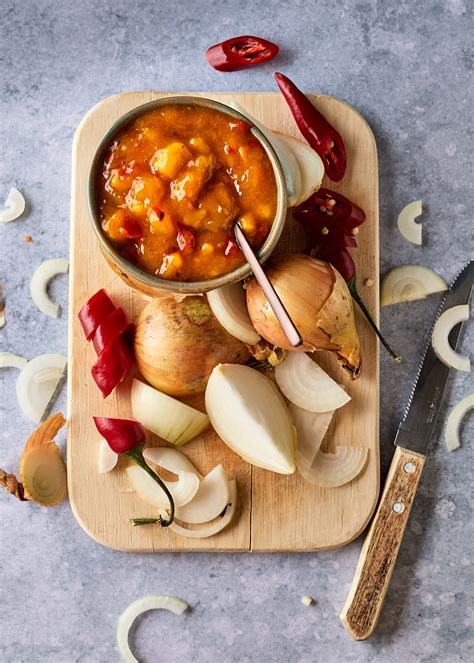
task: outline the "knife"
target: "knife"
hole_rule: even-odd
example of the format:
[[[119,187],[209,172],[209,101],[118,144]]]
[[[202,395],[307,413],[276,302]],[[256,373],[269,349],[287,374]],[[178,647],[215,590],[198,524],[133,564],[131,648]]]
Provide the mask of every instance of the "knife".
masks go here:
[[[431,345],[431,332],[426,350],[414,382],[408,404],[394,440],[396,448],[389,470],[381,498],[363,545],[352,585],[340,618],[347,631],[355,640],[364,640],[372,634],[376,626],[390,581],[425,461],[428,446],[434,432],[450,369],[437,358]],[[470,261],[457,276],[441,305],[435,320],[446,310],[454,306],[468,303],[474,279],[474,261]],[[450,334],[451,347],[456,348],[461,334],[462,325],[458,325]]]

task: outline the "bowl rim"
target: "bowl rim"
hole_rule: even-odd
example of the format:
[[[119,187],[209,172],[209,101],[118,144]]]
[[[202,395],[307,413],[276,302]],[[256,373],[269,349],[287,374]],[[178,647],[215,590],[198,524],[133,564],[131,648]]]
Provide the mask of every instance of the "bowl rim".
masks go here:
[[[89,217],[105,257],[117,266],[125,276],[129,276],[148,288],[177,293],[188,294],[203,293],[242,280],[251,274],[251,267],[246,262],[237,269],[214,278],[200,281],[176,281],[159,278],[144,271],[122,256],[104,232],[99,219],[96,191],[97,177],[103,156],[113,138],[124,126],[145,113],[159,107],[169,105],[193,105],[211,108],[250,124],[253,136],[262,144],[271,163],[277,186],[277,208],[270,231],[264,243],[257,253],[258,260],[262,263],[270,256],[279,241],[286,221],[287,205],[287,194],[285,178],[279,158],[270,142],[259,128],[255,126],[249,118],[224,103],[203,97],[185,95],[162,97],[132,108],[118,118],[106,132],[96,147],[89,170],[87,189],[87,204]]]

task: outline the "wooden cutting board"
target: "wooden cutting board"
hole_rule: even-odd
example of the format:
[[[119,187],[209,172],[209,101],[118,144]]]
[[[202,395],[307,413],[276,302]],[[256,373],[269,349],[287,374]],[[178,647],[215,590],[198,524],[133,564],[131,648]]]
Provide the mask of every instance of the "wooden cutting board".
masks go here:
[[[133,320],[146,302],[137,292],[130,289],[112,272],[101,256],[88,217],[86,191],[90,162],[100,138],[122,114],[143,103],[175,93],[141,92],[115,95],[104,100],[88,111],[77,129],[73,144],[72,180],[69,351],[68,386],[68,482],[71,505],[78,522],[93,539],[106,546],[126,551],[314,551],[342,546],[358,536],[366,526],[375,506],[379,488],[379,354],[375,336],[361,315],[356,312],[363,353],[362,376],[354,383],[345,379],[336,363],[324,353],[319,353],[318,362],[339,382],[344,381],[352,398],[351,403],[336,413],[323,448],[330,450],[338,443],[369,447],[369,459],[363,473],[349,484],[335,489],[323,489],[309,484],[297,474],[287,477],[252,467],[238,457],[211,431],[182,448],[203,475],[220,461],[238,484],[238,511],[231,525],[215,537],[199,540],[183,538],[157,526],[130,527],[128,518],[154,516],[153,509],[131,493],[124,470],[125,458],[110,474],[100,475],[97,470],[99,438],[92,420],[93,415],[130,417],[129,395],[131,376],[107,399],[103,400],[90,375],[90,368],[95,358],[93,347],[85,341],[76,313],[91,294],[104,286],[118,307],[123,307]],[[348,170],[341,184],[322,183],[355,200],[368,214],[358,236],[360,248],[351,252],[357,264],[358,288],[374,317],[378,321],[378,180],[376,147],[373,135],[366,121],[348,104],[329,96],[313,95],[312,100],[344,137],[348,153]],[[234,99],[269,128],[301,138],[284,100],[279,93],[204,93],[199,95],[224,102]],[[286,231],[278,249],[283,252],[301,247],[302,232],[289,216]],[[160,444],[159,439],[150,435],[150,444]],[[363,286],[366,279],[373,279],[372,287]]]

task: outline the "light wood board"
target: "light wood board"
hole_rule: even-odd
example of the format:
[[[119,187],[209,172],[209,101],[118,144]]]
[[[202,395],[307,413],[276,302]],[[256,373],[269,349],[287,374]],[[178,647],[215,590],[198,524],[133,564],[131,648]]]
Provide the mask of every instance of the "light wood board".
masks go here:
[[[96,146],[103,135],[123,113],[147,101],[176,93],[138,92],[109,97],[92,108],[80,123],[74,138],[72,173],[69,357],[68,374],[68,480],[70,501],[77,520],[92,538],[104,545],[126,551],[313,551],[343,546],[362,532],[374,510],[379,490],[379,354],[375,336],[362,316],[356,311],[363,352],[362,376],[354,383],[343,378],[341,370],[327,353],[318,353],[318,362],[339,382],[344,381],[352,398],[351,403],[336,414],[323,447],[330,451],[337,443],[369,447],[368,463],[362,474],[348,485],[334,489],[324,489],[311,485],[296,474],[288,477],[251,467],[228,449],[215,433],[209,432],[183,447],[203,475],[221,461],[230,476],[237,479],[239,506],[233,524],[213,538],[199,540],[183,538],[157,526],[131,527],[127,519],[154,515],[153,510],[131,492],[123,469],[127,462],[122,458],[114,472],[98,475],[97,464],[99,438],[92,420],[93,415],[130,417],[129,394],[131,376],[105,401],[90,376],[90,368],[95,358],[93,347],[85,341],[76,313],[91,294],[104,286],[117,305],[123,307],[133,320],[146,302],[137,292],[130,289],[111,271],[100,254],[87,211],[87,181],[89,168]],[[378,321],[378,179],[376,146],[372,132],[363,118],[350,105],[331,97],[313,95],[312,100],[344,137],[348,155],[348,169],[341,183],[324,182],[323,186],[340,191],[360,205],[366,212],[367,218],[358,235],[360,249],[351,250],[357,265],[359,290],[374,318]],[[204,93],[199,95],[225,102],[232,98],[271,129],[301,137],[283,98],[278,93]],[[302,233],[289,214],[287,226],[278,251],[286,252],[301,245]],[[372,287],[363,286],[366,279],[373,279]],[[150,444],[160,444],[159,440],[150,435]]]

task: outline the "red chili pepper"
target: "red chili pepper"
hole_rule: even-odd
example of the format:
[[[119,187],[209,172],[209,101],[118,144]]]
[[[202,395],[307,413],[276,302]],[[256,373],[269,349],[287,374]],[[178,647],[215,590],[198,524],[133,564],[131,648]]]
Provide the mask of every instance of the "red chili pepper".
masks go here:
[[[101,289],[92,296],[84,305],[79,312],[78,316],[85,334],[87,340],[90,340],[97,328],[105,319],[109,315],[115,310],[115,306],[104,289]]]
[[[194,232],[189,228],[185,226],[180,226],[178,229],[177,237],[176,237],[179,249],[183,253],[187,254],[191,253],[194,248],[195,244],[195,239]]]
[[[100,355],[110,342],[121,333],[130,334],[133,328],[122,308],[116,308],[97,328],[93,337],[92,340],[97,355]]]
[[[91,374],[102,393],[105,399],[125,377],[132,366],[134,361],[134,356],[128,339],[123,332],[117,336],[107,345],[91,368]]]
[[[323,161],[327,175],[334,181],[341,181],[346,169],[346,152],[343,140],[339,133],[315,107],[302,91],[298,89],[294,83],[281,73],[274,73],[277,83],[286,101],[301,132],[310,145],[319,155]]]
[[[134,219],[131,216],[127,215],[124,220],[122,226],[123,232],[123,236],[127,239],[136,239],[141,238],[145,235],[143,229],[139,223]]]
[[[206,51],[205,56],[207,61],[210,66],[219,71],[229,72],[247,68],[269,61],[275,58],[279,51],[279,47],[274,43],[259,37],[251,36],[239,36],[227,40],[218,44],[212,46]]]

